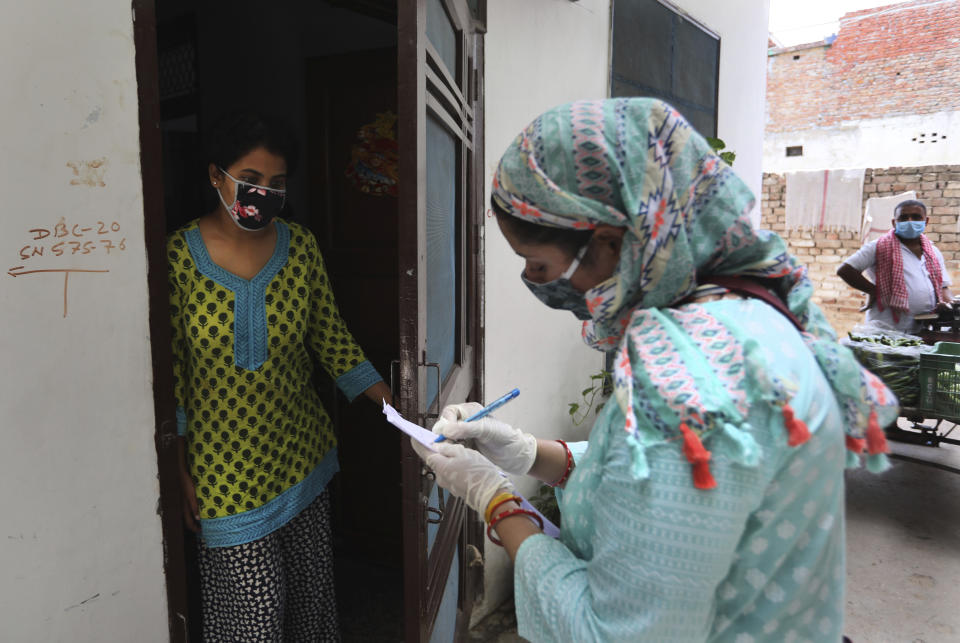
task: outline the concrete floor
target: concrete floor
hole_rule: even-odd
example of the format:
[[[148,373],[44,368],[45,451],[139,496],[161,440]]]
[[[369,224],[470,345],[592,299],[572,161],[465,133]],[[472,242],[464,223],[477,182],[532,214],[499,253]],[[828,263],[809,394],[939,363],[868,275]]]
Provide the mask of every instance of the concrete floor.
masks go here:
[[[527,640],[517,635],[517,626],[512,597],[487,616],[470,630],[468,643],[521,643]]]
[[[960,607],[957,599],[960,588],[960,447],[944,444],[936,448],[891,442],[893,469],[878,477],[861,470],[847,474],[847,634],[854,642],[885,643],[932,643],[960,641]],[[960,428],[950,437],[960,439]]]
[[[892,469],[879,477],[860,469],[847,473],[847,634],[854,643],[950,643],[960,641],[960,476],[960,447],[945,444],[935,448],[890,441]],[[513,643],[525,640],[517,636],[511,599],[471,630],[471,642]],[[960,440],[960,427],[951,437]]]

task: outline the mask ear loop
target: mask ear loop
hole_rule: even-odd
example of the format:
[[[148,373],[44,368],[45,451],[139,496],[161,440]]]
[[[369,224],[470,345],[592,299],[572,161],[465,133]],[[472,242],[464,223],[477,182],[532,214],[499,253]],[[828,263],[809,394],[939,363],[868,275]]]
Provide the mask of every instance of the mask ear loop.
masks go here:
[[[568,279],[572,276],[579,266],[582,260],[585,255],[589,245],[589,241],[581,247],[578,251],[569,267],[558,279]]]
[[[221,186],[214,186],[217,192],[219,200],[227,212],[230,213],[232,209],[236,204],[239,196],[239,186],[240,182],[222,168],[218,167],[219,170],[234,183],[235,189],[235,197],[233,203],[228,205],[223,196],[221,190]]]
[[[273,193],[279,193],[282,198],[280,209],[284,209],[286,202],[286,189],[278,189],[254,184],[237,179],[227,172],[224,168],[218,167],[219,170],[235,184],[235,198],[233,203],[228,206],[223,198],[219,188],[215,186],[221,201],[229,213],[239,198],[240,190],[241,185],[248,186],[255,188],[264,190]]]

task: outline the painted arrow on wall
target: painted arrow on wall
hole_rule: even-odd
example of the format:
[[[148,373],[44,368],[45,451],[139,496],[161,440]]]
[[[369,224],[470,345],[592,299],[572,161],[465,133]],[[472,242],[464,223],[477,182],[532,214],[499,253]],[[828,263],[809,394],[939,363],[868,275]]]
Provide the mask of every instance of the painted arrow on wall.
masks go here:
[[[106,273],[110,271],[105,269],[101,270],[68,268],[54,269],[41,269],[23,270],[24,266],[18,266],[9,269],[7,274],[13,277],[39,273],[64,273],[63,317],[66,318],[68,311],[68,285],[70,273]]]

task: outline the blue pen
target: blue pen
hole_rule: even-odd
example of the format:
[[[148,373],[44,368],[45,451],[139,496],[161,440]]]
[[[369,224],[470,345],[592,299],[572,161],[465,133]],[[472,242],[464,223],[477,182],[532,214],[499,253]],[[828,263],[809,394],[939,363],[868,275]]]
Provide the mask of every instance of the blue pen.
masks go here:
[[[468,422],[476,420],[486,416],[505,404],[519,395],[519,389],[513,389],[513,390],[486,406],[482,409],[464,420],[463,421]],[[434,442],[441,442],[446,440],[446,436],[440,435]]]

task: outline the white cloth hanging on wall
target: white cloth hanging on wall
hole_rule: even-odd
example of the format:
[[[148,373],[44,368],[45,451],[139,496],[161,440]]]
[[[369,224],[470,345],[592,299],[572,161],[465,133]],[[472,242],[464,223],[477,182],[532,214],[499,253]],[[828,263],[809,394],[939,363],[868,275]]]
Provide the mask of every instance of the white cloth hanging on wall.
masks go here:
[[[792,172],[786,174],[786,229],[807,228],[819,230],[840,230],[860,232],[864,169],[842,169]]]
[[[878,238],[891,229],[890,221],[894,218],[894,210],[897,204],[905,200],[916,199],[916,192],[908,191],[893,196],[885,197],[872,197],[867,200],[861,231],[861,245]]]

